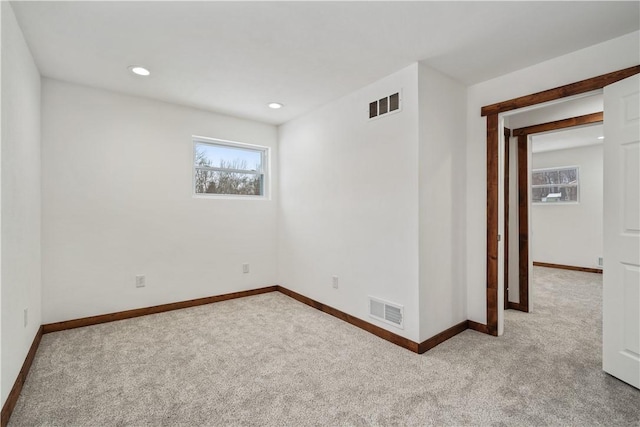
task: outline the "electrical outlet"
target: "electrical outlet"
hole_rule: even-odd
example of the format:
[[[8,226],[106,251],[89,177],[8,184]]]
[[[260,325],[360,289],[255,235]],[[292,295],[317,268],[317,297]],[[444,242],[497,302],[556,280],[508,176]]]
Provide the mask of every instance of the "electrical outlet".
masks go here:
[[[146,285],[146,279],[144,275],[136,275],[135,282],[137,288],[145,287]]]
[[[28,324],[28,308],[25,308],[23,312],[23,322],[25,328]]]
[[[333,276],[332,279],[332,285],[334,289],[338,289],[339,285],[338,278],[338,276]]]
[[[242,270],[244,274],[246,274],[250,272],[250,267],[248,263],[244,263],[242,266]]]
[[[598,257],[598,266],[601,266],[602,268],[603,264],[603,257]]]

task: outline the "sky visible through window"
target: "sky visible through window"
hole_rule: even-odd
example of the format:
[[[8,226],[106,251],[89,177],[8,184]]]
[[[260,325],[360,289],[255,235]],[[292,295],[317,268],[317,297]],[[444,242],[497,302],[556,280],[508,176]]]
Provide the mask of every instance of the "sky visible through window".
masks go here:
[[[211,165],[215,167],[219,167],[222,159],[225,165],[235,165],[242,164],[245,162],[247,170],[261,170],[261,152],[253,150],[246,150],[241,148],[209,145],[210,144],[197,143],[196,147],[197,151],[202,153],[205,159],[209,160]]]

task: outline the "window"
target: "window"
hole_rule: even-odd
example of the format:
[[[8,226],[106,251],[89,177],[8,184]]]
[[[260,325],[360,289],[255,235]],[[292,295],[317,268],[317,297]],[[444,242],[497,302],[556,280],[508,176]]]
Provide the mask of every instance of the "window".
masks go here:
[[[266,197],[266,193],[268,174],[268,148],[207,138],[194,137],[194,178],[193,183],[195,195],[221,195],[245,197]]]
[[[533,170],[532,175],[532,203],[578,203],[579,177],[579,168],[576,166],[569,167],[555,168]]]

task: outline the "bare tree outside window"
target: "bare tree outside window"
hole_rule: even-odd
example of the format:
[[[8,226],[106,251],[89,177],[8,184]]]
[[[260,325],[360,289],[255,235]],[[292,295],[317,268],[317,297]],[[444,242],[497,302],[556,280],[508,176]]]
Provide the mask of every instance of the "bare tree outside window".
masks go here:
[[[561,168],[533,170],[532,175],[532,202],[535,203],[574,203],[578,202],[579,176],[579,167],[565,167]]]
[[[266,149],[258,149],[207,142],[195,141],[194,146],[194,194],[206,194],[252,196],[265,196],[265,177],[263,167]]]

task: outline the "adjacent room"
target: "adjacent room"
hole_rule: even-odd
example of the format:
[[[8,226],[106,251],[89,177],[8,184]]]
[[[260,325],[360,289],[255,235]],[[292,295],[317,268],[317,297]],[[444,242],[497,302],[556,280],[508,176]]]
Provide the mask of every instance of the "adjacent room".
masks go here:
[[[3,426],[214,425],[637,425],[640,421],[640,177],[640,83],[640,2],[220,2],[1,1],[0,126],[0,389]]]
[[[601,90],[584,96],[510,115],[505,120],[505,161],[504,168],[505,228],[504,294],[505,308],[529,312],[536,303],[530,299],[530,289],[521,280],[522,271],[534,266],[595,273],[602,273],[603,261],[603,178],[604,104]]]
[[[532,236],[534,265],[540,265],[581,268],[585,271],[597,272],[601,271],[603,262],[602,252],[603,172],[603,128],[601,124],[533,136],[532,173]]]

